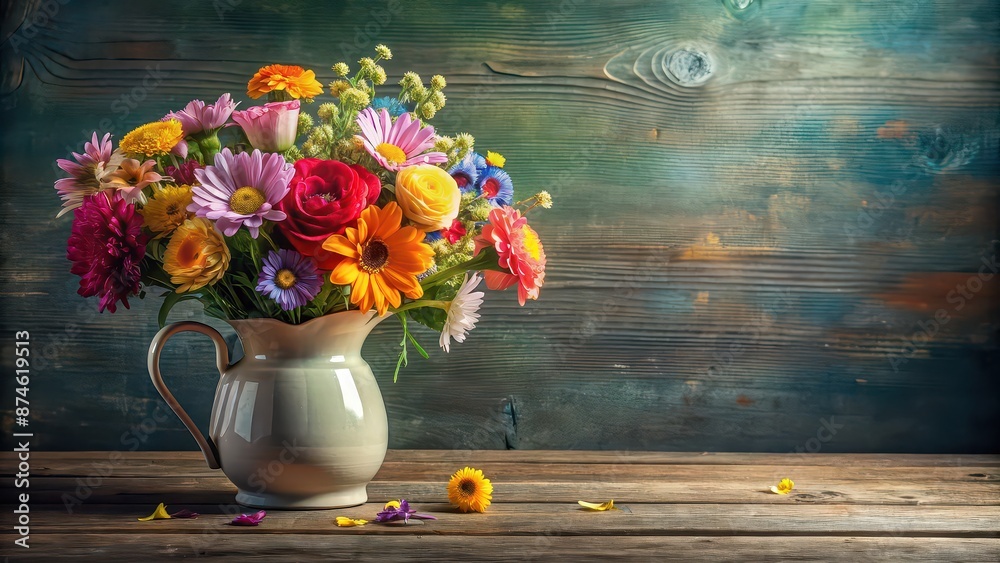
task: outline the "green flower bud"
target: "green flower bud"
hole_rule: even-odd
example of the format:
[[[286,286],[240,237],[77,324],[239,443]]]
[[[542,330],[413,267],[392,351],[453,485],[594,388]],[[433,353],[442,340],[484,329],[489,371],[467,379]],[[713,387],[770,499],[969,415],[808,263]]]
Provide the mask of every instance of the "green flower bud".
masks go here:
[[[383,67],[376,65],[373,70],[370,78],[375,85],[381,85],[385,83],[387,79],[387,74]]]
[[[297,135],[301,135],[313,127],[314,124],[312,116],[307,113],[303,112],[298,115],[297,130]]]
[[[493,207],[486,199],[476,199],[469,208],[470,216],[476,221],[488,221],[489,214]]]
[[[454,147],[455,143],[454,139],[450,137],[446,136],[439,136],[435,142],[434,147],[434,151],[447,153]]]
[[[447,83],[445,79],[442,75],[434,75],[431,79],[431,85],[432,89],[438,90],[442,90],[446,87]]]
[[[339,62],[332,66],[332,70],[334,71],[337,76],[343,77],[347,75],[350,71],[349,66],[343,62]]]
[[[319,106],[317,113],[318,117],[326,121],[331,121],[336,118],[339,112],[339,109],[335,103],[324,103]]]
[[[419,75],[414,72],[406,72],[403,76],[399,83],[402,88],[407,89],[412,89],[418,86],[422,86],[422,82]]]
[[[341,102],[345,110],[350,111],[358,111],[369,105],[370,101],[369,95],[365,91],[351,87],[342,92],[340,95]]]
[[[434,91],[429,98],[428,102],[434,105],[437,110],[441,109],[445,106],[446,98],[442,92],[438,91]]]
[[[467,133],[459,133],[455,138],[456,142],[456,146],[462,149],[468,150],[472,150],[474,147],[475,139],[471,134]]]
[[[351,88],[351,84],[345,80],[339,80],[330,83],[329,86],[330,92],[333,97],[338,97],[347,89]]]
[[[437,112],[437,108],[431,103],[424,103],[419,106],[416,110],[417,114],[422,118],[428,120],[433,118]]]
[[[392,60],[392,53],[390,49],[386,45],[382,44],[378,44],[375,48],[376,54],[383,59],[388,60]]]

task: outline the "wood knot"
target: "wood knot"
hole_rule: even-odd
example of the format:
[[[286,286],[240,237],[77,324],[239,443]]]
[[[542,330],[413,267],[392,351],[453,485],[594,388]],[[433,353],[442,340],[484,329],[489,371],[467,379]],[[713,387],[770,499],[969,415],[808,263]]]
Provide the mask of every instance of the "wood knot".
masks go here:
[[[666,60],[665,67],[668,76],[677,84],[687,87],[699,86],[709,79],[713,71],[712,61],[708,54],[696,49],[680,49],[671,54]]]
[[[759,11],[762,0],[722,0],[723,5],[731,15],[739,19],[747,19],[756,15]]]

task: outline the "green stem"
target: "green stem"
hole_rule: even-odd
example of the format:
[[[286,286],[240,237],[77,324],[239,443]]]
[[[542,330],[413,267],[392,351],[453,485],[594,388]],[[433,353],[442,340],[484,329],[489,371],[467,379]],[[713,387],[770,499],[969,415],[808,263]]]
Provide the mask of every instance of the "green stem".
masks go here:
[[[433,274],[422,280],[421,285],[425,290],[440,284],[457,275],[472,270],[478,270],[490,265],[491,253],[487,252],[483,252],[478,255],[464,262]]]
[[[445,310],[447,311],[450,306],[451,301],[437,300],[418,300],[403,304],[397,308],[391,309],[391,313],[398,313],[413,309],[425,307],[433,307]]]

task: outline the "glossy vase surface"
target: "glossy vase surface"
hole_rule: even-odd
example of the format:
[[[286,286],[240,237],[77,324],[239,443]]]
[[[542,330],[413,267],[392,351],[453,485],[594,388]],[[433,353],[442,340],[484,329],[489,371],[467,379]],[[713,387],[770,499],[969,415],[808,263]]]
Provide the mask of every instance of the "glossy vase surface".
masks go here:
[[[242,343],[245,356],[233,365],[228,365],[228,351],[220,334],[206,324],[187,322],[167,326],[154,337],[149,354],[150,375],[159,392],[200,444],[210,468],[220,468],[238,488],[237,502],[251,507],[295,509],[347,507],[367,502],[366,486],[380,468],[386,452],[388,434],[386,413],[380,390],[371,369],[361,356],[361,349],[368,334],[380,320],[371,313],[348,311],[314,319],[296,326],[272,319],[230,320]],[[186,329],[209,335],[215,343],[221,377],[217,386],[206,439],[163,384],[158,367],[159,355],[167,338]]]

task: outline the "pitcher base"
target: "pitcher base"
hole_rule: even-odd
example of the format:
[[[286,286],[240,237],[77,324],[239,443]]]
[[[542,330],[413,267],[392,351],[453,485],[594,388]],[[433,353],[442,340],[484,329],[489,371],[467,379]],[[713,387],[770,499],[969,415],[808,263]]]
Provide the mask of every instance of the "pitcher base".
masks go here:
[[[323,509],[345,508],[364,504],[368,498],[365,484],[355,487],[345,488],[335,492],[324,493],[306,497],[264,493],[248,492],[240,490],[236,496],[236,502],[242,505],[255,508],[294,510]]]

